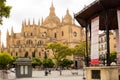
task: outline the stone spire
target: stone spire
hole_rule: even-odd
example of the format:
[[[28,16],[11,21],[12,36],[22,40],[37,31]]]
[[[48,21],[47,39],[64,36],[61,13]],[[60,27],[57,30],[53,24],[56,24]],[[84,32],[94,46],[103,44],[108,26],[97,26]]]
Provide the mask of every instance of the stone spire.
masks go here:
[[[6,36],[7,34],[6,39],[6,44],[8,47],[9,43],[9,32],[7,28],[7,32]]]
[[[67,8],[66,13],[66,14],[63,19],[63,23],[66,24],[72,24],[72,17],[69,13],[69,10]]]
[[[7,39],[9,36],[9,32],[7,28]]]
[[[25,25],[26,27],[26,20],[25,20],[23,21],[22,22],[22,30],[23,32]]]
[[[35,25],[35,21],[33,17],[33,25]]]
[[[26,26],[26,20],[25,18],[24,23]]]
[[[41,26],[43,23],[43,16],[41,20]]]
[[[22,25],[25,26],[26,24],[26,20],[24,20],[23,22],[22,20]]]
[[[28,19],[28,25],[30,25],[30,19]]]
[[[38,25],[40,25],[40,18],[38,21]]]
[[[15,35],[14,34],[13,27],[12,25],[11,32],[11,36]]]
[[[71,17],[70,13],[69,15],[69,10],[67,8],[66,13],[66,17]]]
[[[49,17],[50,16],[55,16],[55,9],[53,5],[53,1],[51,4],[50,11]]]
[[[62,17],[62,24],[63,22],[63,15]]]

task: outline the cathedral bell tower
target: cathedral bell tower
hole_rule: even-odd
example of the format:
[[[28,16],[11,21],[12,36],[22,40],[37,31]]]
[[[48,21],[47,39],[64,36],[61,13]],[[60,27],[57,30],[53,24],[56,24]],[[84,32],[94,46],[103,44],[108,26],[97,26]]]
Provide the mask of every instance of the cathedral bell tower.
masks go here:
[[[56,16],[55,13],[55,9],[53,5],[53,4],[52,2],[50,9],[49,17],[50,16]]]

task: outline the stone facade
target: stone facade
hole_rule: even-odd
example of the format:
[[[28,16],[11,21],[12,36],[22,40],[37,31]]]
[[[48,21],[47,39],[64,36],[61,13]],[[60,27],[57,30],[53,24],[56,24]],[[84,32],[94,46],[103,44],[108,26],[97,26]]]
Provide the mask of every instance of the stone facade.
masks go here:
[[[35,57],[42,58],[44,57],[44,53],[45,47],[46,45],[52,42],[59,42],[67,45],[71,47],[73,47],[79,43],[81,41],[85,39],[85,36],[84,31],[82,27],[78,26],[74,23],[74,20],[69,13],[69,10],[67,10],[65,15],[60,22],[60,19],[56,16],[55,11],[55,9],[53,5],[54,4],[51,4],[50,11],[49,15],[44,19],[39,20],[37,25],[34,20],[33,18],[33,23],[31,24],[29,19],[27,23],[25,19],[22,23],[22,28],[20,33],[14,33],[13,28],[11,30],[11,36],[7,30],[6,45],[7,47],[2,46],[1,50],[3,51],[1,52],[5,51],[9,52],[12,56],[27,57],[31,57],[29,58]],[[52,56],[49,54],[47,54],[47,56]]]

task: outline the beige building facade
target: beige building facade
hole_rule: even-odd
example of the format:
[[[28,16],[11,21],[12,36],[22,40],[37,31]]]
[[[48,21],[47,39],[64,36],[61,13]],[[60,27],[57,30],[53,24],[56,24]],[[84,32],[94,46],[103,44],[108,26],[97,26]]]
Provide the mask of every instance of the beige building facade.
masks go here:
[[[57,15],[56,17],[55,10],[55,8],[52,3],[51,5],[49,15],[44,19],[38,20],[38,24],[35,24],[34,18],[32,24],[31,24],[29,19],[27,23],[25,19],[22,23],[22,28],[20,33],[14,33],[13,28],[11,30],[11,36],[7,30],[6,45],[7,47],[2,46],[1,50],[3,51],[1,52],[5,51],[9,52],[12,56],[24,57],[28,57],[32,58],[35,57],[42,58],[44,57],[44,53],[45,47],[46,45],[52,42],[59,42],[67,45],[71,47],[73,47],[78,44],[85,39],[84,29],[74,23],[74,20],[70,14],[68,9],[67,8],[65,16],[60,20]],[[47,56],[52,56],[49,54],[47,54]]]
[[[99,35],[99,54],[101,55],[102,54],[106,54],[107,48],[106,35],[106,33],[104,32],[100,34]],[[111,33],[110,31],[109,39],[110,37],[109,41],[110,45],[110,53],[117,51],[116,50],[116,41],[115,36],[112,31]]]
[[[106,33],[104,32],[100,34],[99,37],[99,53],[100,63],[105,65],[106,64],[107,52],[107,46]],[[109,42],[110,48],[109,46],[110,50],[110,53],[115,52],[116,52],[116,39],[114,33],[115,32],[110,32],[109,35]]]

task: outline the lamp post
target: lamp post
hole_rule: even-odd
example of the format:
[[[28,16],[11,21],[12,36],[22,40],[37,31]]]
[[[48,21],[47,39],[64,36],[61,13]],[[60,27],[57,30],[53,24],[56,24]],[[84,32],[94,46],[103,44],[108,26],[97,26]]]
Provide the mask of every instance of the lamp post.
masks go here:
[[[83,65],[83,80],[87,79],[85,77],[85,65]]]
[[[45,62],[45,76],[49,75],[48,74],[47,70],[47,66]],[[44,59],[45,61],[47,57],[46,50],[44,50]]]
[[[85,65],[86,67],[85,62],[84,56],[81,60],[83,61],[83,80],[85,80],[86,79],[85,74]]]

